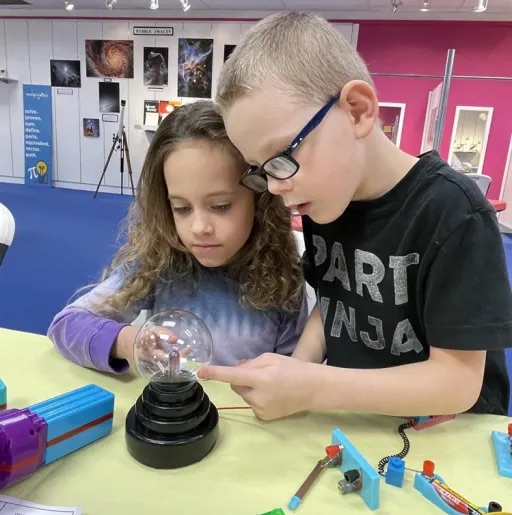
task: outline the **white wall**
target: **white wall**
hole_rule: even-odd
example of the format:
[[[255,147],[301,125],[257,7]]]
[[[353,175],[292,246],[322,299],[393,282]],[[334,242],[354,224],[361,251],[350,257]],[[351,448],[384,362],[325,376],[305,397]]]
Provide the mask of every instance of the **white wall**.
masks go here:
[[[153,99],[175,99],[177,94],[177,72],[178,38],[214,38],[212,91],[214,95],[218,76],[223,62],[223,44],[236,44],[252,23],[212,21],[180,21],[80,20],[0,19],[0,69],[7,69],[9,77],[17,80],[6,84],[0,81],[0,182],[24,182],[23,84],[50,85],[50,59],[81,60],[82,87],[73,91],[72,95],[57,94],[57,88],[53,88],[53,156],[53,186],[93,190],[97,185],[112,144],[112,137],[117,129],[117,123],[103,122],[98,103],[98,83],[104,79],[86,77],[85,39],[134,39],[134,79],[112,79],[120,83],[120,98],[126,100],[125,124],[135,183],[137,183],[148,144],[148,134],[133,127],[143,122],[143,101]],[[145,46],[169,46],[169,85],[161,91],[150,91],[143,84],[143,50]],[[118,192],[120,184],[119,152],[112,157],[101,191]],[[134,26],[174,26],[174,36],[132,36]],[[100,118],[100,138],[87,138],[83,136],[82,118]],[[356,46],[358,27],[355,23],[336,24],[339,30]],[[125,176],[125,187],[129,184]]]

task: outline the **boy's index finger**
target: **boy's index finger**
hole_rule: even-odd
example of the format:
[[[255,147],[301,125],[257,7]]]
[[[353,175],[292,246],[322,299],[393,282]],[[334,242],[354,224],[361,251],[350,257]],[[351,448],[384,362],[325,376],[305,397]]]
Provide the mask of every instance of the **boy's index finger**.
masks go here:
[[[199,378],[218,381],[238,386],[254,387],[257,382],[257,372],[253,369],[244,367],[220,366],[211,365],[213,366],[205,366],[198,370],[197,374]]]

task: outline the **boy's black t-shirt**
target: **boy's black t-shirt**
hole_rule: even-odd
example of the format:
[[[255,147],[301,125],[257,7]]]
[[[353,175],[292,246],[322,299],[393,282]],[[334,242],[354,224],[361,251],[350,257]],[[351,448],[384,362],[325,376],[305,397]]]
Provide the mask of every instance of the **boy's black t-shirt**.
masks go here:
[[[328,365],[349,368],[382,368],[428,360],[430,347],[459,350],[487,350],[484,382],[480,398],[470,412],[507,415],[510,389],[504,350],[512,345],[512,300],[503,245],[494,210],[471,179],[452,169],[433,151],[423,155],[403,179],[390,191],[376,200],[352,202],[338,219],[326,225],[315,224],[309,217],[302,217],[306,251],[303,258],[306,280],[315,289],[324,324]]]

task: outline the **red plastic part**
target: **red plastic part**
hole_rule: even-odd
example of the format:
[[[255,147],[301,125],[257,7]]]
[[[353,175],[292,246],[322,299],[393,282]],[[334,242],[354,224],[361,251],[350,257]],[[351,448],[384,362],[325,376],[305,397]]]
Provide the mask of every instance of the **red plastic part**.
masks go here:
[[[440,416],[432,416],[429,420],[419,423],[415,423],[413,418],[413,428],[418,431],[446,422],[455,418],[455,415],[444,415]]]
[[[423,464],[423,474],[427,477],[432,477],[434,476],[435,464],[434,462],[427,460],[425,460]]]
[[[341,452],[341,447],[338,445],[330,445],[325,448],[326,453],[328,457],[332,458]]]
[[[509,423],[508,426],[508,436],[511,436],[512,438],[512,423]]]

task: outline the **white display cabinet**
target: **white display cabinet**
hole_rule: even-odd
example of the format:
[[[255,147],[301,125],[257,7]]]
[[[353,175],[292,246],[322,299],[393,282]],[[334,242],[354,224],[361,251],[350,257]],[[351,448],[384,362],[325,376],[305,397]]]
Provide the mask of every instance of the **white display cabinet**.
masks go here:
[[[456,170],[467,173],[482,173],[488,139],[493,113],[493,107],[471,106],[457,106],[456,109],[449,153],[448,161],[451,166]]]
[[[398,147],[400,147],[403,124],[406,104],[402,103],[379,102],[379,116],[384,134]]]

